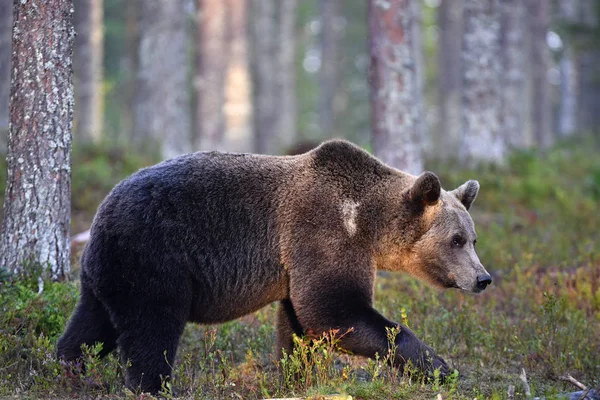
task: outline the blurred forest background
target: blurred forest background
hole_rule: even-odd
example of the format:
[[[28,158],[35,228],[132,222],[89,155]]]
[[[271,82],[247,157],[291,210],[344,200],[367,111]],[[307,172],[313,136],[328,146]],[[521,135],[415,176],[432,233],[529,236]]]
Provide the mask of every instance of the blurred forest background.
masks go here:
[[[390,165],[416,174],[440,161],[472,166],[480,162],[504,163],[511,150],[544,149],[564,139],[597,133],[600,125],[600,13],[599,0],[504,0],[485,3],[471,0],[436,0],[381,2],[326,0],[176,0],[129,1],[121,0],[76,0],[74,18],[76,34],[73,59],[75,96],[73,135],[75,156],[111,149],[150,162],[194,151],[215,150],[280,154],[305,150],[327,138],[342,137],[368,148]],[[10,0],[0,3],[0,158],[4,161],[8,138],[12,14]],[[4,193],[5,168],[0,171],[0,193]],[[111,174],[100,167],[95,173]]]
[[[187,152],[212,150],[294,155],[333,137],[350,139],[397,168],[416,174],[428,168],[438,174],[448,190],[469,179],[479,179],[482,189],[472,213],[478,229],[480,258],[494,277],[494,284],[479,298],[452,291],[441,294],[409,278],[380,274],[375,305],[387,316],[405,322],[460,370],[462,378],[442,386],[424,386],[386,368],[385,363],[331,356],[332,343],[322,342],[317,349],[305,341],[287,363],[282,378],[266,368],[273,344],[274,307],[217,328],[187,326],[172,384],[189,397],[268,397],[347,392],[358,398],[410,397],[505,398],[509,384],[518,396],[551,395],[569,390],[561,377],[568,373],[600,392],[600,214],[600,0],[70,0],[20,1],[0,0],[0,198],[5,195],[0,254],[0,395],[35,393],[47,397],[71,394],[73,380],[62,373],[53,346],[77,300],[79,260],[84,235],[70,236],[87,230],[99,203],[115,184],[141,167]],[[115,356],[100,364],[96,350],[88,349],[86,380],[80,382],[76,393],[96,393],[90,382],[105,382],[103,393],[120,397],[123,389]],[[531,388],[518,376],[525,368]],[[74,92],[69,83],[72,62]],[[43,80],[54,73],[62,79]]]
[[[369,41],[368,2],[332,0],[164,0],[142,1],[108,0],[76,0],[75,5],[75,115],[74,145],[103,141],[140,150],[155,149],[164,158],[191,151],[205,150],[250,151],[282,155],[296,143],[342,136],[371,149],[372,115],[369,92],[379,75],[405,99],[395,99],[391,93],[381,108],[403,105],[390,111],[397,119],[414,114],[412,121],[391,121],[387,141],[395,145],[396,135],[410,138],[413,157],[486,160],[503,159],[511,148],[544,147],[571,135],[596,131],[600,125],[600,13],[597,0],[502,0],[489,10],[471,0],[402,2],[397,24],[375,27]],[[10,79],[11,1],[3,0],[0,11],[0,149],[6,149]],[[385,59],[387,71],[369,73],[370,60],[384,44],[377,44],[381,35],[397,35],[400,60]],[[396,167],[418,170],[400,161]],[[401,82],[397,88],[391,81],[395,75]]]

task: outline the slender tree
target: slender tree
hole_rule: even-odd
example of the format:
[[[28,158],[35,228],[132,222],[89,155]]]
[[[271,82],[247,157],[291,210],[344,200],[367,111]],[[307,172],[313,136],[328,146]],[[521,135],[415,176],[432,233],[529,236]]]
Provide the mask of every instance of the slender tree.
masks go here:
[[[249,13],[250,63],[252,86],[254,151],[261,153],[277,154],[287,147],[295,138],[296,111],[295,96],[295,50],[294,32],[296,0],[251,0]]]
[[[139,65],[139,13],[138,0],[127,0],[124,5],[125,21],[125,52],[122,65],[125,78],[123,86],[121,89],[122,93],[124,108],[122,115],[122,129],[126,140],[135,141],[135,119],[137,78]]]
[[[78,0],[75,4],[75,20],[77,36],[75,42],[74,73],[75,93],[74,126],[78,137],[86,141],[99,140],[103,130],[103,93],[102,89],[103,77],[103,0]]]
[[[592,132],[597,131],[600,124],[600,83],[599,75],[600,55],[600,42],[598,39],[600,36],[600,3],[596,0],[579,0],[577,3],[579,17],[576,26],[571,27],[580,32],[577,39],[580,43],[577,59],[578,97],[577,102],[577,128],[582,132]]]
[[[296,96],[296,18],[297,0],[278,0],[278,40],[276,41],[277,63],[275,71],[277,72],[277,83],[274,97],[278,106],[277,114],[278,118],[278,124],[276,128],[277,142],[277,146],[274,150],[278,153],[287,148],[296,140],[297,111]]]
[[[456,157],[461,136],[462,125],[461,116],[461,94],[462,86],[461,63],[461,45],[463,26],[463,0],[442,0],[438,10],[440,33],[439,37],[440,43],[438,48],[439,66],[438,74],[439,84],[439,103],[440,115],[438,133],[434,138],[433,149],[435,154],[442,159]]]
[[[252,80],[254,151],[260,153],[268,153],[276,151],[274,144],[277,135],[275,122],[276,116],[275,82],[275,65],[274,60],[276,56],[275,45],[275,0],[251,0],[249,18],[252,22],[249,26],[251,75]]]
[[[369,5],[370,60],[371,105],[372,113],[373,147],[375,154],[385,162],[395,167],[414,174],[420,173],[423,168],[422,154],[423,146],[423,114],[421,94],[419,90],[418,52],[422,50],[417,47],[413,24],[417,23],[415,9],[408,0],[396,0],[385,2],[370,0]]]
[[[139,47],[138,52],[139,62],[136,87],[134,139],[138,144],[144,145],[149,142],[159,146],[163,158],[169,158],[191,151],[191,110],[188,91],[188,55],[185,16],[185,0],[139,0]]]
[[[6,149],[7,136],[9,120],[9,103],[10,81],[11,38],[12,24],[12,2],[5,0],[0,3],[0,153],[4,153]]]
[[[550,67],[550,56],[548,47],[546,43],[546,38],[548,30],[550,5],[548,0],[529,0],[529,30],[532,42],[531,48],[532,78],[532,95],[531,118],[533,125],[533,137],[537,145],[542,148],[548,147],[552,142],[551,117],[551,104],[549,83],[547,79],[547,72]]]
[[[239,152],[247,152],[252,150],[251,123],[251,95],[249,61],[248,40],[248,7],[247,0],[234,0],[231,9],[231,49],[225,87],[225,114],[227,133],[228,149]]]
[[[335,117],[334,102],[338,76],[338,35],[336,29],[336,19],[339,18],[339,0],[319,0],[320,16],[320,40],[321,64],[318,77],[319,83],[319,99],[318,103],[319,125],[321,136],[325,138],[334,136],[334,121]]]
[[[39,262],[46,270],[48,276],[57,279],[69,272],[70,246],[69,248],[71,139],[73,100],[72,75],[72,57],[74,37],[72,0],[48,0],[44,2],[14,1],[14,17],[11,88],[10,93],[10,128],[8,148],[8,175],[4,207],[4,218],[0,243],[0,265],[18,273],[22,270],[24,262]]]
[[[569,136],[575,133],[577,129],[577,105],[579,89],[578,66],[575,50],[572,41],[568,40],[563,43],[564,49],[559,64],[561,79],[560,91],[559,124],[559,134],[564,137]],[[579,2],[575,0],[561,1],[559,7],[559,18],[563,24],[573,24],[577,22],[578,18],[578,8]]]
[[[471,163],[480,161],[503,162],[506,152],[506,142],[501,122],[502,103],[501,90],[501,78],[502,58],[498,56],[500,52],[500,5],[498,0],[481,1],[477,0],[464,0],[464,29],[462,49],[462,68],[463,74],[462,107],[463,133],[460,148],[460,157],[464,163]]]
[[[527,24],[526,13],[526,4],[520,0],[504,0],[501,4],[501,20],[500,43],[502,61],[501,88],[500,92],[502,103],[501,114],[503,118],[502,123],[503,134],[508,145],[513,148],[521,148],[529,143],[525,135],[525,125],[528,120],[526,112],[528,108],[527,100],[529,99],[527,87],[526,73],[528,69],[527,58],[528,45],[526,28]]]
[[[230,1],[216,0],[198,0],[197,6],[198,10],[197,26],[198,44],[195,85],[196,95],[195,148],[203,150],[222,150],[225,144],[225,138],[226,124],[224,111],[225,99],[225,85],[231,49],[231,27],[232,5]]]

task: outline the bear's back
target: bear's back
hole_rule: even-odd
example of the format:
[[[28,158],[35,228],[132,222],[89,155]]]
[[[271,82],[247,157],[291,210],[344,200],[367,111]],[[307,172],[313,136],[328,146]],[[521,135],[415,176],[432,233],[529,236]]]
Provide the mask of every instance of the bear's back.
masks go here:
[[[116,186],[101,205],[93,223],[89,242],[82,260],[82,279],[90,279],[93,285],[104,290],[126,292],[131,289],[128,282],[134,282],[139,286],[152,286],[152,282],[180,282],[187,285],[191,280],[200,303],[204,306],[211,304],[213,310],[204,310],[203,322],[218,322],[236,317],[228,314],[232,309],[244,313],[257,306],[248,303],[247,297],[265,297],[263,302],[273,301],[275,297],[285,296],[284,272],[280,265],[276,221],[276,210],[280,188],[303,157],[274,157],[210,152],[185,155],[139,171]],[[266,294],[267,288],[278,292]],[[212,297],[203,300],[202,296]]]

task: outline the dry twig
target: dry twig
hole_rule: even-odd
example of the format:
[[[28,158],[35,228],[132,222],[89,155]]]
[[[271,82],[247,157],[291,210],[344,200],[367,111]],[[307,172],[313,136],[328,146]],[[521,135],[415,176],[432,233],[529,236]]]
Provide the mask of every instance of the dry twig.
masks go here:
[[[507,399],[511,400],[514,399],[515,390],[515,386],[513,385],[509,385],[508,388],[507,395]]]
[[[526,372],[524,368],[523,367],[520,375],[521,376],[519,376],[522,381],[524,385],[525,393],[527,397],[531,397],[531,393],[529,384],[528,384]]]
[[[558,379],[564,381],[568,382],[572,384],[580,389],[584,391],[588,390],[587,386],[578,381],[569,374],[565,374],[567,375],[558,376]]]

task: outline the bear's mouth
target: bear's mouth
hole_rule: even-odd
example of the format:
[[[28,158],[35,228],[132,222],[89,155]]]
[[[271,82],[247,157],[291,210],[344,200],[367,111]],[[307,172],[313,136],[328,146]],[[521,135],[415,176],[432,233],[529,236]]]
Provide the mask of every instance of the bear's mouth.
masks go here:
[[[449,272],[443,267],[440,266],[436,268],[430,268],[430,276],[434,284],[439,287],[444,289],[455,288],[460,288],[457,283],[455,275],[451,272]]]

